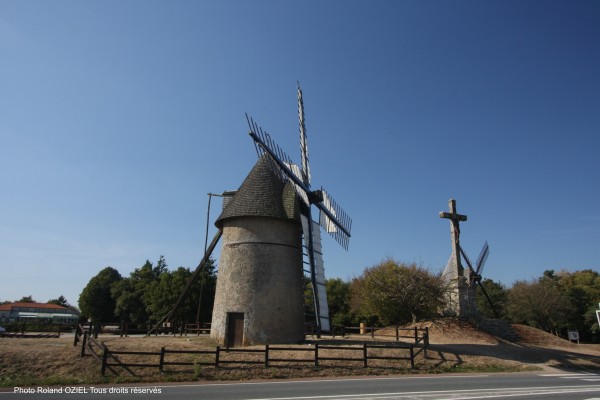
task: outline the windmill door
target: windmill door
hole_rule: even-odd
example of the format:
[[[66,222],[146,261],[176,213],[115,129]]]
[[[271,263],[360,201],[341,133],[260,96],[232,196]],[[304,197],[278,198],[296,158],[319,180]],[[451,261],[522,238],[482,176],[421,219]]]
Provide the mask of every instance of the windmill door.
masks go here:
[[[244,317],[244,313],[239,313],[232,312],[228,313],[226,345],[230,347],[239,347],[243,346]]]

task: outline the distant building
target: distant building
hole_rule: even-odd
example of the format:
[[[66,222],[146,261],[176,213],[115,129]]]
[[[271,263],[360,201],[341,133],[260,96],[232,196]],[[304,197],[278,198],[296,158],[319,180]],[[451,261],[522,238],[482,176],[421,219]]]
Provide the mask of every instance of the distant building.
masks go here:
[[[0,323],[19,322],[47,323],[62,324],[78,324],[80,313],[73,309],[54,304],[39,303],[15,302],[0,305]]]

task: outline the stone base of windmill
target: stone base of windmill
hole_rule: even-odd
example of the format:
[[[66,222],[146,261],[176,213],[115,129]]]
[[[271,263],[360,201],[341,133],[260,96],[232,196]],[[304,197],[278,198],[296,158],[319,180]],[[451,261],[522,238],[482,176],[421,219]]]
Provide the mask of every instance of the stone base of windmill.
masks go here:
[[[211,327],[211,337],[223,345],[230,347],[263,344],[282,344],[299,343],[305,340],[304,292],[301,245],[298,225],[284,220],[244,217],[246,218],[231,218],[224,222],[223,241]]]
[[[448,295],[446,302],[446,306],[443,313],[447,316],[457,317],[465,320],[476,319],[480,317],[477,307],[476,300],[476,293],[473,286],[469,285],[464,277],[460,277],[452,279],[448,278]]]

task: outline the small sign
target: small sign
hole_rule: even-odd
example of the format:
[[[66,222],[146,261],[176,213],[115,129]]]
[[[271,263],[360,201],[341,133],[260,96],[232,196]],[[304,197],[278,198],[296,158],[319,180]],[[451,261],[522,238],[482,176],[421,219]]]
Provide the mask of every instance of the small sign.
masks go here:
[[[568,336],[570,341],[575,341],[579,342],[579,332],[576,330],[569,330],[568,332]]]

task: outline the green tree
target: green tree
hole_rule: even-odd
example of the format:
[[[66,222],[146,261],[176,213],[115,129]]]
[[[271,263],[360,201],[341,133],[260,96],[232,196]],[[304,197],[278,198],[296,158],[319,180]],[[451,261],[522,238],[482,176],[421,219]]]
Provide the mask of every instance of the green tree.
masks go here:
[[[578,329],[582,340],[590,341],[597,329],[597,321],[595,311],[600,300],[600,273],[589,269],[572,272],[560,271],[557,275],[557,284],[563,293],[569,298],[573,308],[569,314],[568,325],[563,329]],[[567,334],[563,331],[563,335]]]
[[[66,298],[62,295],[61,295],[56,299],[52,299],[48,301],[48,304],[53,304],[58,305],[64,307],[69,307],[70,305]]]
[[[165,272],[160,275],[160,279],[152,283],[148,299],[148,305],[149,319],[154,323],[160,320],[171,311],[180,295],[182,290],[186,285],[191,275],[190,270],[180,266],[177,270],[170,272]],[[178,324],[189,321],[194,321],[197,309],[199,288],[197,281],[194,290],[190,290],[188,294],[183,300],[179,307],[171,317],[171,322]]]
[[[111,267],[106,267],[90,280],[80,295],[79,300],[79,306],[83,314],[91,318],[98,330],[101,324],[117,320],[115,313],[115,301],[111,294],[111,286],[122,279],[119,272],[115,269]]]
[[[214,258],[209,258],[203,270],[200,272],[199,279],[197,286],[199,291],[200,298],[198,302],[198,307],[196,315],[197,322],[211,322],[213,306],[216,290],[216,283],[217,279],[216,268],[216,264]]]
[[[553,277],[545,276],[537,280],[528,282],[524,281],[517,281],[509,291],[507,298],[507,315],[514,323],[523,323],[550,332],[557,333],[559,329],[563,328],[567,322],[570,314],[573,308],[569,298],[562,292]]]
[[[31,303],[36,303],[36,302],[32,297],[32,295],[28,295],[30,296],[25,296],[21,298],[18,302]]]
[[[362,276],[365,280],[360,284],[358,292],[352,294],[361,298],[356,304],[360,304],[359,313],[377,315],[381,321],[387,324],[393,324],[430,317],[437,314],[444,304],[444,296],[446,292],[446,284],[440,274],[433,274],[426,269],[415,264],[402,264],[390,258],[377,265],[365,269]]]
[[[118,317],[122,324],[128,324],[132,323],[139,326],[145,324],[147,319],[146,305],[144,299],[144,294],[139,292],[136,288],[135,283],[132,278],[125,278],[114,283],[111,287],[111,295],[115,302],[115,316]]]
[[[326,279],[325,282],[331,325],[334,326],[347,326],[352,324],[353,320],[353,316],[350,311],[350,304],[351,296],[350,283],[346,282],[339,278],[335,278],[333,279]]]

